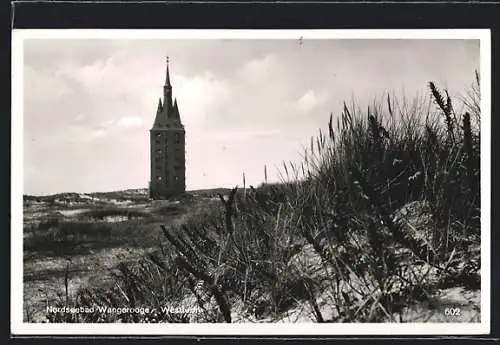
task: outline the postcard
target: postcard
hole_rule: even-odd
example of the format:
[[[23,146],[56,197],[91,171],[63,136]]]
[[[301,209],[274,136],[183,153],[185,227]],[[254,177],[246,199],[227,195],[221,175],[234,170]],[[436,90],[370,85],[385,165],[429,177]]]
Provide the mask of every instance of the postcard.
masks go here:
[[[487,334],[490,328],[490,194],[491,46],[489,30],[49,30],[13,29],[12,91],[11,324],[13,334],[295,335],[322,335]]]

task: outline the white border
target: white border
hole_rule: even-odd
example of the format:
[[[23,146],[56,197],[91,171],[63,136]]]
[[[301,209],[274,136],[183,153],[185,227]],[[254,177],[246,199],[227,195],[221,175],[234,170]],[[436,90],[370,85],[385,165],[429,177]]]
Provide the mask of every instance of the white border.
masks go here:
[[[17,335],[93,335],[97,334],[118,335],[399,335],[412,334],[443,335],[488,334],[490,330],[490,229],[491,127],[491,37],[489,29],[369,30],[106,30],[98,29],[87,30],[71,29],[59,30],[13,29],[12,36],[12,118],[11,240],[11,333]],[[301,37],[305,39],[480,39],[481,108],[482,112],[481,123],[481,222],[482,229],[481,250],[481,323],[456,323],[358,324],[319,324],[305,323],[283,324],[266,323],[252,324],[117,324],[36,324],[23,322],[23,205],[22,201],[23,189],[23,47],[24,39],[297,39]]]

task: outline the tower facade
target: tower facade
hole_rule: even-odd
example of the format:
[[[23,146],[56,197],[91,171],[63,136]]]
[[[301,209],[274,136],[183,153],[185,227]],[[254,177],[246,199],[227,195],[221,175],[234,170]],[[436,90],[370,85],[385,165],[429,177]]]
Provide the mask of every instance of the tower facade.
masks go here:
[[[177,100],[173,100],[172,93],[172,86],[170,82],[169,63],[167,56],[167,61],[165,85],[163,87],[163,99],[160,97],[158,104],[155,120],[150,132],[151,179],[149,189],[150,197],[154,199],[162,199],[181,194],[185,192],[185,130],[181,120]]]

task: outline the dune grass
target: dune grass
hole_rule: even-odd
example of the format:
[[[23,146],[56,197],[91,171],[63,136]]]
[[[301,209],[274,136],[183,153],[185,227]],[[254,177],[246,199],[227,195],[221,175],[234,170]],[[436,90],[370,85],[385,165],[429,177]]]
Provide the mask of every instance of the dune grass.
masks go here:
[[[62,300],[59,305],[82,306],[98,305],[135,307],[140,306],[156,307],[156,312],[141,314],[67,316],[63,313],[49,315],[52,322],[234,322],[261,320],[278,321],[289,311],[306,304],[311,318],[317,322],[406,322],[408,308],[414,303],[427,300],[436,289],[458,286],[479,290],[480,268],[480,222],[479,77],[476,73],[477,80],[464,98],[464,113],[456,114],[449,93],[429,82],[430,99],[416,99],[413,103],[401,102],[389,95],[382,101],[373,102],[366,110],[346,105],[337,120],[331,115],[327,134],[321,132],[311,140],[301,164],[283,163],[282,183],[246,188],[241,193],[236,187],[225,195],[219,194],[219,203],[200,213],[192,214],[180,227],[160,226],[165,240],[156,244],[158,249],[136,263],[120,265],[115,290],[83,289],[73,301]],[[202,312],[194,314],[159,312],[162,306],[184,304],[197,305]]]

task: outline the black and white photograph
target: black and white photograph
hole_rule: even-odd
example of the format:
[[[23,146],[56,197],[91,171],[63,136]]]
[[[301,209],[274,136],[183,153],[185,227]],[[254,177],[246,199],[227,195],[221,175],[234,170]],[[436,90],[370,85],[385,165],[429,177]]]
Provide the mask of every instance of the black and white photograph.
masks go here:
[[[399,334],[412,333],[479,334],[489,332],[490,270],[489,198],[490,174],[490,35],[486,30],[13,30],[12,205],[12,322],[24,331],[132,333],[150,334],[233,334],[245,332],[275,334]]]

